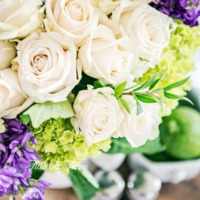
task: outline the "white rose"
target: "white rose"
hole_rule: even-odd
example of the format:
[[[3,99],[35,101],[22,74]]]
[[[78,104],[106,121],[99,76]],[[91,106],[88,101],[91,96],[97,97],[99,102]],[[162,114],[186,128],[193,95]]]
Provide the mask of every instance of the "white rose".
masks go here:
[[[160,105],[156,103],[152,104],[141,103],[142,109],[143,107],[143,111],[141,114],[137,115],[137,107],[136,102],[133,98],[133,97],[128,95],[121,97],[127,102],[130,108],[131,112],[131,114],[128,113],[122,105],[120,105],[121,109],[122,110],[124,115],[124,119],[118,131],[116,136],[119,137],[125,137],[133,147],[137,147],[141,146],[145,144],[147,140],[152,140],[156,138],[159,134],[159,125],[161,122],[160,109]]]
[[[79,51],[79,57],[83,65],[83,70],[86,74],[90,76],[98,79],[102,79],[106,82],[116,85],[124,81],[133,80],[133,78],[130,73],[133,66],[134,56],[132,52],[128,51],[127,45],[129,47],[128,40],[124,38],[117,40],[116,39],[113,33],[110,29],[103,25],[99,25],[91,34],[82,46]]]
[[[170,18],[153,8],[147,4],[139,1],[132,2],[121,3],[119,7],[118,6],[112,15],[112,20],[116,23],[120,23],[120,31],[122,36],[130,36],[130,43],[132,43],[132,49],[137,56],[142,60],[147,60],[151,65],[153,67],[159,62],[161,53],[165,47],[169,44],[170,36]],[[149,66],[147,68],[144,72],[148,70]]]
[[[0,70],[2,70],[11,66],[11,61],[15,58],[16,54],[16,52],[15,43],[5,42],[7,41],[0,41],[0,56],[1,54],[0,59]]]
[[[46,33],[40,33],[34,32],[34,33],[19,43],[17,48],[18,50],[18,56],[16,59],[19,65],[18,72],[20,82],[25,93],[31,97],[37,102],[44,102],[50,100],[56,102],[64,101],[73,88],[78,84],[80,76],[80,65],[76,58],[77,55],[76,48],[71,41],[57,33],[52,32]],[[79,73],[76,73],[78,69]]]
[[[25,37],[38,28],[42,23],[44,14],[43,15],[44,8],[41,8],[41,4],[42,4],[41,0],[1,0],[0,3],[0,21],[1,19],[0,28],[0,39],[3,40],[11,39],[16,38],[23,38]]]
[[[92,4],[100,10],[107,15],[111,14],[120,4],[121,3],[130,2],[135,0],[91,0]],[[141,0],[139,1],[147,4],[151,2],[153,0]]]
[[[26,99],[26,95],[23,92],[20,86],[17,74],[17,72],[14,72],[12,69],[8,68],[10,69],[5,69],[1,71],[0,72],[0,117],[16,117],[16,110],[19,110],[19,106],[20,108],[24,103]]]
[[[148,4],[151,2],[154,2],[156,0],[139,0],[140,2]],[[137,0],[131,0],[134,1],[139,1]]]
[[[118,129],[120,124],[123,119],[122,113],[120,110],[119,105],[116,99],[113,94],[114,94],[113,89],[109,88],[102,88],[98,89],[93,89],[80,91],[77,96],[74,103],[74,108],[76,119],[75,119],[80,130],[80,133],[84,135],[88,144],[89,145],[105,140],[111,137]]]
[[[120,4],[121,3],[135,1],[133,0],[91,0],[92,4],[100,10],[107,15],[111,14]],[[139,1],[147,4],[151,2],[153,0],[141,0]]]
[[[60,1],[54,0],[46,0],[46,12],[47,16],[46,27],[57,32],[59,32],[67,36],[77,45],[79,45],[83,40],[87,36],[88,36],[93,27],[97,26],[98,22],[98,16],[94,11],[94,9],[90,2],[90,0],[58,0]]]
[[[128,0],[91,0],[92,4],[97,8],[107,15],[111,14],[116,8],[118,5],[119,7],[120,1],[130,1]]]

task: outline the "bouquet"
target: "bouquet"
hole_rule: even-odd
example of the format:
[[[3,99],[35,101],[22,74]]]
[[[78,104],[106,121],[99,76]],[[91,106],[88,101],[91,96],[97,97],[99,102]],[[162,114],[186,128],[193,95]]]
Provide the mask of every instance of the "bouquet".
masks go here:
[[[43,199],[44,190],[50,183],[38,179],[31,166],[36,164],[41,167],[40,171],[61,171],[69,176],[76,188],[82,182],[83,187],[90,186],[90,193],[85,197],[83,193],[88,191],[87,188],[81,191],[81,186],[77,190],[80,199],[91,199],[95,194],[98,188],[79,167],[81,162],[89,157],[98,155],[102,152],[116,153],[122,151],[130,152],[135,151],[146,143],[155,141],[159,134],[159,126],[163,116],[169,115],[178,104],[178,100],[185,99],[186,91],[190,89],[189,75],[194,68],[193,58],[197,49],[200,45],[200,28],[198,21],[200,14],[200,4],[198,0],[164,0],[151,1],[146,0],[45,0],[0,0],[0,54],[0,164],[0,195],[22,193],[24,200]],[[150,145],[148,151],[152,150],[156,145]],[[121,148],[125,142],[126,150]]]

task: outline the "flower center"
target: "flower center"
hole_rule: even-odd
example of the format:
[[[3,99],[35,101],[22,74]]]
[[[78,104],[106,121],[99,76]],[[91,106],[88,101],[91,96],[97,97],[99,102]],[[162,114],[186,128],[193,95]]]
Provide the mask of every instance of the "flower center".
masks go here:
[[[47,55],[40,54],[36,56],[35,56],[32,63],[33,68],[36,74],[37,74],[41,73],[44,68],[46,65],[48,59]]]
[[[154,42],[155,40],[155,34],[156,36],[154,28],[149,24],[147,24],[146,27],[148,37],[151,42]]]
[[[73,2],[65,6],[65,12],[69,12],[69,14],[73,20],[78,21],[82,21],[83,19],[83,10],[81,6],[80,5]]]
[[[100,132],[106,127],[109,122],[109,116],[103,112],[99,112],[101,113],[97,113],[98,118],[97,116],[95,119],[95,120],[94,124],[96,128],[96,130],[98,130]]]

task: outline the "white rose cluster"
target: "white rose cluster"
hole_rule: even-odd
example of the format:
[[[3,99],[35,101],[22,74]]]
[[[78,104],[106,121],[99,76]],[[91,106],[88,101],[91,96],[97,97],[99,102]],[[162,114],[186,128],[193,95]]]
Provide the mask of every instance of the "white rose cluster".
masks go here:
[[[21,112],[31,105],[33,102],[33,100],[27,96],[23,90],[19,80],[18,72],[11,68],[13,59],[17,56],[16,43],[21,39],[25,38],[37,29],[41,27],[43,21],[44,15],[44,7],[42,7],[42,2],[39,0],[31,1],[33,0],[0,0],[0,17],[1,21],[0,26],[0,80],[0,117],[14,118]]]
[[[104,88],[84,90],[79,93],[74,103],[74,110],[76,115],[75,119],[72,119],[72,122],[78,131],[85,136],[86,140],[89,145],[110,138],[111,136],[116,137],[125,137],[133,147],[138,147],[144,144],[148,140],[153,140],[159,135],[159,131],[158,127],[161,122],[160,109],[160,105],[158,104],[151,105],[142,103],[143,112],[139,115],[137,115],[137,107],[136,102],[133,97],[128,95],[122,97],[129,105],[132,113],[128,113],[121,103],[114,98],[114,91],[108,87]]]
[[[158,126],[161,122],[160,107],[157,103],[150,105],[142,103],[143,113],[138,116],[136,112],[137,108],[136,101],[128,95],[122,97],[129,106],[131,110],[129,114],[115,95],[115,88],[122,83],[132,84],[134,80],[140,78],[144,73],[158,64],[163,49],[168,45],[170,38],[170,22],[169,18],[150,6],[148,0],[50,0],[45,0],[45,7],[40,0],[0,0],[0,7],[0,92],[0,117],[14,118],[33,103],[43,103],[49,101],[56,103],[65,101],[72,92],[76,89],[74,101],[72,102],[75,115],[71,120],[76,131],[83,135],[89,145],[114,137],[125,137],[134,148],[144,144],[148,139],[153,140],[158,134]],[[101,87],[94,87],[94,81],[102,83]],[[85,77],[90,81],[85,83],[81,77]]]

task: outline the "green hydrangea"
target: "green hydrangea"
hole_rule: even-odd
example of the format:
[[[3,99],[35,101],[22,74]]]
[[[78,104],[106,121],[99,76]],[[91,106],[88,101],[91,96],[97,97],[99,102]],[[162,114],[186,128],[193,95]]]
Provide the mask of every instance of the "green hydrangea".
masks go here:
[[[34,145],[32,146],[37,152],[41,158],[40,162],[37,164],[44,170],[52,172],[60,170],[65,173],[68,173],[70,168],[75,168],[79,166],[80,162],[84,160],[90,156],[95,156],[99,155],[103,151],[108,151],[110,147],[111,140],[110,139],[91,145],[93,146],[88,146],[85,139],[83,135],[77,134],[71,124],[69,119],[63,119],[60,118],[56,119],[51,119],[43,123],[38,129],[32,128],[30,130],[34,135],[37,139],[38,145]]]
[[[143,76],[137,83],[141,83],[146,82],[156,73],[161,75],[167,73],[165,77],[157,86],[157,88],[163,88],[168,85],[181,80],[185,78],[189,75],[189,72],[193,70],[195,65],[194,64],[194,56],[197,49],[200,45],[200,26],[192,28],[186,25],[179,21],[176,21],[178,26],[176,30],[171,33],[170,43],[164,50],[161,57],[161,61],[155,68],[151,69],[146,73]],[[169,115],[174,108],[178,105],[178,100],[172,100],[166,99],[166,104],[163,115]],[[171,91],[173,93],[177,95],[185,95],[185,91],[190,90],[190,83],[188,82],[180,87]]]

